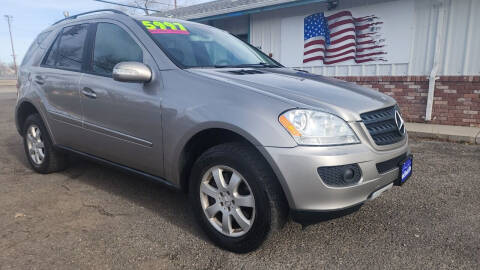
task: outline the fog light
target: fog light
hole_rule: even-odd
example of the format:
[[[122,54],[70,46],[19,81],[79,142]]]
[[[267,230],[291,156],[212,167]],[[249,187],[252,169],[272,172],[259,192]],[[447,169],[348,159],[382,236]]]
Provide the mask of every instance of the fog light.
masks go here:
[[[355,184],[359,182],[361,178],[361,172],[360,167],[356,164],[348,164],[348,165],[321,167],[317,168],[317,172],[322,180],[326,185],[338,187],[350,186]]]
[[[353,169],[349,168],[347,168],[344,172],[343,177],[344,181],[349,183],[353,180],[354,180],[355,173]]]

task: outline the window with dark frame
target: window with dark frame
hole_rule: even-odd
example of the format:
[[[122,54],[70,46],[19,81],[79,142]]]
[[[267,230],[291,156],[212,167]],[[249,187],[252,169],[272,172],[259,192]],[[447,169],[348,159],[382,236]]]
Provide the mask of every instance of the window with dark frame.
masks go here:
[[[34,41],[30,46],[24,56],[21,63],[21,66],[25,65],[31,58],[36,50],[48,36],[52,31],[47,31],[39,34]]]
[[[130,61],[139,62],[143,62],[143,52],[141,48],[127,32],[119,26],[111,23],[98,23],[97,27],[93,53],[93,64],[92,69],[93,73],[105,76],[111,76],[114,66],[120,62]]]
[[[63,69],[77,71],[81,71],[83,62],[84,45],[88,30],[88,24],[80,24],[77,25],[65,27],[52,45],[48,55],[44,63],[47,66]]]

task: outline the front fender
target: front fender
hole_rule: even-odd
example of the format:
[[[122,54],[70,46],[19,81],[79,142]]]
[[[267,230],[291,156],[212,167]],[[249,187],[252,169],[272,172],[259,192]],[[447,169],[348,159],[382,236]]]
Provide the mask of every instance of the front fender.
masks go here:
[[[179,166],[178,161],[184,147],[193,136],[203,130],[217,128],[231,131],[241,136],[257,147],[296,147],[296,142],[278,121],[279,114],[293,107],[279,99],[222,82],[215,81],[204,77],[194,76],[185,72],[172,71],[165,75],[166,81],[162,103],[162,111],[163,139],[165,177],[175,184],[179,184]]]

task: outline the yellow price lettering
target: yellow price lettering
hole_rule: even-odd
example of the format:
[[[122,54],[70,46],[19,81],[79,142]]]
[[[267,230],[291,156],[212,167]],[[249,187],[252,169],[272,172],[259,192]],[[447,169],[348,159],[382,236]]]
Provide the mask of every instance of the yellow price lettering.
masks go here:
[[[177,22],[175,23],[171,23],[173,24],[177,26],[178,26],[179,29],[183,31],[187,31],[185,27],[181,24]]]
[[[168,27],[172,30],[177,30],[177,29],[174,24],[173,24],[169,22],[164,22],[164,25]]]
[[[153,23],[154,25],[159,27],[161,29],[165,30],[166,28],[164,24],[158,21],[154,21]]]
[[[157,28],[153,25],[152,26],[152,22],[150,21],[142,21],[142,24],[149,30],[153,30]]]
[[[173,30],[187,31],[187,30],[181,23],[175,22],[169,22],[163,21],[165,22],[155,21],[147,21],[145,20],[141,23],[149,30],[154,30],[158,29],[167,30],[167,27]]]

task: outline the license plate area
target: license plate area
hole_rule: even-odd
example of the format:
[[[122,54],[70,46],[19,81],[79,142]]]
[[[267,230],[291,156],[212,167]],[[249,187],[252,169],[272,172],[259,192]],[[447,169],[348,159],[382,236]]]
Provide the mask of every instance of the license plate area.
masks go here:
[[[412,174],[413,170],[413,157],[414,156],[410,155],[408,157],[401,162],[399,164],[399,176],[395,184],[400,186],[408,180]]]

